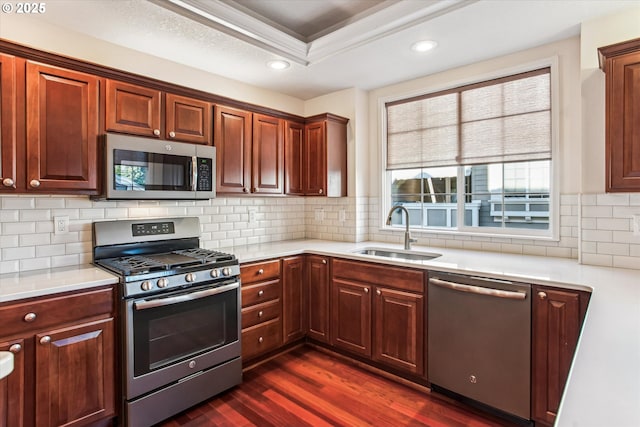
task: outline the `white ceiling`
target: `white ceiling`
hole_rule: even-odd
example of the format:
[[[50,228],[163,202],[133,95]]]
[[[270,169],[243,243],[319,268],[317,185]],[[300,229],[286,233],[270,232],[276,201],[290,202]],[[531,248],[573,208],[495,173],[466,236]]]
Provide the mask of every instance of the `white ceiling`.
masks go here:
[[[579,34],[580,23],[638,5],[639,0],[151,0],[58,0],[47,4],[47,13],[36,17],[70,30],[257,86],[305,99],[352,87],[368,90],[548,43]],[[431,39],[438,42],[438,47],[430,53],[416,54],[410,50],[410,44],[421,39]],[[287,59],[292,67],[279,71],[268,69],[265,64],[275,58]]]

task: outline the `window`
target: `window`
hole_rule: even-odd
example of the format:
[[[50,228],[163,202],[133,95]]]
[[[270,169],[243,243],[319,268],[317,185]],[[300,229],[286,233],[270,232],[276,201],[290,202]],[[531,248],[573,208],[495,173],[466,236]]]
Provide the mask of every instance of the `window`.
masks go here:
[[[430,94],[386,103],[386,184],[389,196],[385,208],[402,204],[408,210],[410,227],[416,228],[545,236],[551,236],[553,206],[551,202],[552,151],[551,76],[549,67],[537,70]],[[392,216],[392,225],[405,226],[405,219],[397,209]]]

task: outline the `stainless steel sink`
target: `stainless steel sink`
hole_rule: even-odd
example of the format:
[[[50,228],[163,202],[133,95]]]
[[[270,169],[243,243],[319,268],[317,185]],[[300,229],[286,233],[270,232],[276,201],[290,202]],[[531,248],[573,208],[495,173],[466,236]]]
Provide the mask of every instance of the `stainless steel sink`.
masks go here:
[[[430,260],[441,256],[441,254],[424,252],[413,251],[397,250],[385,248],[365,248],[353,251],[353,253],[385,257],[390,258],[406,260],[416,260],[421,261]]]

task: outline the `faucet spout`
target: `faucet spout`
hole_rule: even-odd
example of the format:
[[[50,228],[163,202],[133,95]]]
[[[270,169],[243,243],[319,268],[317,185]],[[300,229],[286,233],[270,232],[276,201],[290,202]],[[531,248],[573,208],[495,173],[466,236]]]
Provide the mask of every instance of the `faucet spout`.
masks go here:
[[[400,210],[404,213],[406,218],[405,223],[406,229],[405,227],[404,240],[404,250],[411,250],[411,242],[417,242],[417,239],[411,238],[409,230],[409,213],[407,209],[403,206],[397,205],[399,206],[393,206],[390,210],[387,217],[386,225],[391,225],[392,215],[395,210]]]

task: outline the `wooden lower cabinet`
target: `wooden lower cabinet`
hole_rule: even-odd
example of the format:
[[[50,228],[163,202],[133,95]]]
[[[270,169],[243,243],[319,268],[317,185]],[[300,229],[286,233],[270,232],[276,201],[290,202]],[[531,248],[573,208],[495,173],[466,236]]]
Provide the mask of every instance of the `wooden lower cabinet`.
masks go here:
[[[326,343],[330,343],[330,291],[329,258],[324,256],[312,255],[307,256],[306,271],[306,286],[308,314],[307,336],[316,340]]]
[[[541,425],[553,425],[558,409],[576,347],[590,294],[586,292],[548,288],[534,285],[533,290],[532,319],[532,419]]]
[[[334,259],[332,266],[332,325],[333,335],[332,344],[337,347],[382,363],[397,370],[418,376],[424,376],[424,342],[424,273],[420,270],[407,269],[339,259]]]
[[[282,273],[283,339],[283,345],[305,337],[306,332],[306,301],[304,289],[304,272],[305,260],[304,256],[296,256],[282,259]]]
[[[0,305],[0,317],[9,328],[3,330],[13,334],[0,337],[0,349],[14,353],[15,368],[12,373],[0,381],[0,427],[29,427],[109,425],[115,415],[115,337],[113,288],[103,289]]]
[[[242,358],[245,362],[279,348],[282,344],[282,298],[281,263],[280,259],[272,260],[241,265],[242,301]]]

